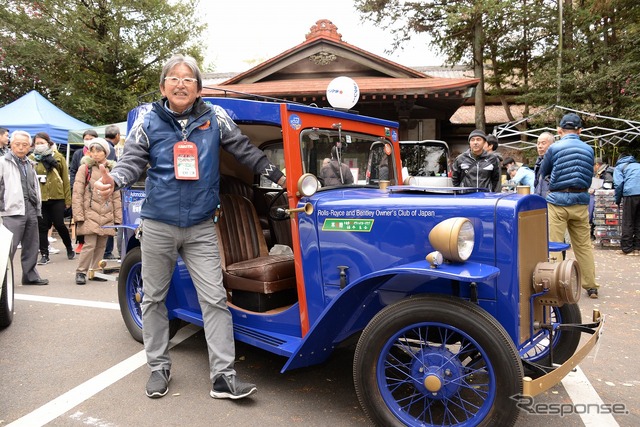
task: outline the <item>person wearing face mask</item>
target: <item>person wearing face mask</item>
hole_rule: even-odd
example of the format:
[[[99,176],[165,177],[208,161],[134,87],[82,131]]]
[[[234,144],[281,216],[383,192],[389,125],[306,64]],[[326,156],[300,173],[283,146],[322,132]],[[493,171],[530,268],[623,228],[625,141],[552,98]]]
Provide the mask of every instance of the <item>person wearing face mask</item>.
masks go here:
[[[113,169],[115,162],[106,158],[111,150],[109,142],[102,138],[95,138],[90,141],[89,148],[89,155],[83,158],[74,183],[73,194],[73,216],[77,229],[77,233],[84,236],[84,247],[80,254],[75,277],[76,284],[81,285],[86,284],[86,277],[88,269],[98,269],[100,261],[105,250],[108,237],[115,235],[115,228],[103,228],[103,226],[122,224],[122,213],[120,191],[114,191],[107,201],[95,196],[93,188],[95,181],[101,178],[100,165],[104,166],[109,171]],[[104,280],[97,277],[93,280]]]
[[[83,157],[89,155],[89,146],[91,140],[98,137],[97,131],[89,129],[83,132],[83,137],[84,145],[82,149],[78,149],[74,152],[69,166],[70,178],[70,186],[73,192],[75,179]],[[84,236],[80,235],[76,235],[76,240],[77,246],[75,250],[76,253],[80,253],[84,244]]]
[[[33,154],[29,157],[36,162],[36,172],[39,179],[42,198],[42,217],[38,217],[39,229],[40,250],[42,257],[38,262],[39,266],[50,263],[49,252],[48,230],[54,225],[67,250],[67,255],[70,260],[75,258],[75,254],[68,229],[64,222],[64,216],[65,208],[71,207],[71,194],[69,177],[67,165],[63,155],[53,148],[53,143],[46,132],[38,132],[33,139]]]

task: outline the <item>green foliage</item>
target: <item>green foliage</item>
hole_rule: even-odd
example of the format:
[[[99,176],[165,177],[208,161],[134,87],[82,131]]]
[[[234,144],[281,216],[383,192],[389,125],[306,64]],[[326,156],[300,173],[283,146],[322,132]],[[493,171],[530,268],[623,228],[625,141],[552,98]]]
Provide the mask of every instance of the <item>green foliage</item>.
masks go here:
[[[403,43],[416,33],[427,33],[438,50],[447,57],[447,62],[451,64],[463,63],[472,66],[474,34],[473,27],[474,20],[482,19],[482,40],[485,63],[486,90],[491,95],[497,95],[505,104],[524,103],[526,107],[554,105],[559,102],[563,106],[636,121],[640,119],[640,10],[636,0],[583,0],[579,2],[568,0],[463,0],[458,1],[438,0],[407,1],[391,0],[356,0],[355,4],[365,20],[373,21],[394,34],[392,49],[401,48]],[[561,40],[559,26],[559,1],[563,4]],[[560,74],[558,68],[560,51],[562,67]],[[605,119],[596,125],[608,125]]]
[[[81,120],[94,124],[111,123],[125,120],[127,111],[136,105],[137,95],[157,90],[161,65],[174,53],[187,53],[202,61],[202,47],[196,43],[207,25],[199,22],[196,14],[198,0],[189,0],[177,3],[167,0],[43,0],[37,1],[16,0],[0,5],[0,70],[0,105],[11,102],[31,90],[37,90],[66,112]]]

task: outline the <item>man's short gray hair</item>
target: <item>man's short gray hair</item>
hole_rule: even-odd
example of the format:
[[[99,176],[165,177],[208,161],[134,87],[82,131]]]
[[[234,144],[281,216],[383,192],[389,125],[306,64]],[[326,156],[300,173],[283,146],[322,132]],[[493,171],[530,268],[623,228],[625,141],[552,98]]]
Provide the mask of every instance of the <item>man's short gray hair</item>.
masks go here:
[[[12,132],[10,139],[10,143],[14,142],[15,138],[18,136],[25,136],[31,143],[31,136],[28,132],[21,130],[14,130],[16,131]]]
[[[190,68],[194,76],[197,80],[197,85],[198,91],[202,90],[202,76],[196,60],[191,56],[179,54],[174,54],[164,65],[161,73],[160,80],[160,86],[164,87],[165,79],[170,71],[176,66],[180,64],[184,64]]]
[[[509,174],[514,171],[516,171],[520,168],[519,167],[517,164],[513,164],[508,167],[507,172]]]
[[[551,142],[552,144],[555,140],[555,136],[551,132],[545,131],[546,132],[542,132],[538,137],[538,139],[542,139],[551,140]]]
[[[111,139],[115,138],[116,136],[120,134],[120,129],[118,125],[112,124],[108,125],[105,129],[105,137]]]

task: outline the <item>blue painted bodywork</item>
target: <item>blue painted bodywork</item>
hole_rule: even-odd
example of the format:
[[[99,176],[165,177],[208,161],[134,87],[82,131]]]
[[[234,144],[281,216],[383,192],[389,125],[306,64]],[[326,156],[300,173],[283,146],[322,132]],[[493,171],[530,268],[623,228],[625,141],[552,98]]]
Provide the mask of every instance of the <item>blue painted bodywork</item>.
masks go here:
[[[299,302],[277,313],[256,313],[231,306],[236,339],[288,358],[282,371],[319,363],[325,360],[337,344],[362,330],[376,313],[386,306],[402,299],[426,293],[450,295],[457,291],[460,298],[468,299],[477,292],[478,304],[500,322],[516,345],[520,344],[519,329],[518,225],[518,215],[526,211],[546,209],[546,201],[540,196],[478,192],[458,193],[452,191],[398,186],[386,190],[370,187],[323,189],[310,197],[300,199],[299,207],[308,202],[314,207],[312,215],[298,214],[299,247],[293,249],[301,254],[307,315],[310,328],[304,337]],[[433,250],[427,237],[435,224],[452,217],[470,218],[475,230],[475,246],[470,261],[463,263],[445,264],[434,269],[427,264],[424,257]],[[166,303],[170,316],[202,326],[202,318],[195,289],[183,261],[179,259],[172,277],[172,284]],[[221,106],[239,123],[281,125],[281,104],[213,97],[209,101]],[[142,189],[123,190],[125,233],[124,246],[128,250],[138,245],[133,233],[144,194]],[[397,128],[395,123],[337,111],[297,105],[287,105],[286,110]],[[322,228],[327,220],[334,223],[344,219],[367,222],[370,230],[330,231]],[[345,287],[341,288],[339,266],[347,267]],[[131,113],[130,124],[137,114]]]

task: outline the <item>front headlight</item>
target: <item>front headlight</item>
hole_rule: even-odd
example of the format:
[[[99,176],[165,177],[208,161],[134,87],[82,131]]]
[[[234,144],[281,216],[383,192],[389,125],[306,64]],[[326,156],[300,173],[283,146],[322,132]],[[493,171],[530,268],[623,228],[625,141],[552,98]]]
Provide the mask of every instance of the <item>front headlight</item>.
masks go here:
[[[403,185],[410,186],[417,186],[417,182],[416,178],[412,176],[408,176],[403,182]]]
[[[533,288],[536,293],[545,292],[537,298],[542,305],[555,306],[560,307],[566,303],[570,304],[574,304],[578,302],[580,298],[581,282],[581,276],[578,262],[570,258],[559,263],[545,262],[541,262],[536,265],[533,275]]]
[[[309,197],[313,195],[317,191],[318,187],[318,181],[317,177],[309,173],[305,173],[298,179],[297,185],[298,197]]]
[[[473,226],[469,219],[460,217],[456,217],[442,221],[433,228],[429,234],[429,240],[432,246],[443,255],[445,260],[457,262],[464,262],[471,256],[474,246],[474,240],[475,234]]]

